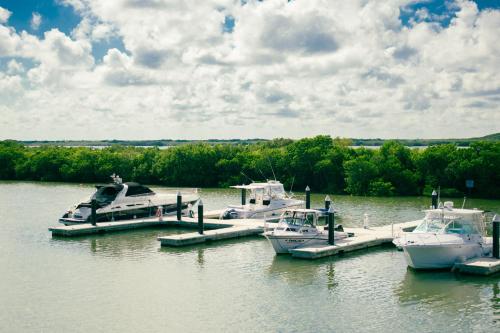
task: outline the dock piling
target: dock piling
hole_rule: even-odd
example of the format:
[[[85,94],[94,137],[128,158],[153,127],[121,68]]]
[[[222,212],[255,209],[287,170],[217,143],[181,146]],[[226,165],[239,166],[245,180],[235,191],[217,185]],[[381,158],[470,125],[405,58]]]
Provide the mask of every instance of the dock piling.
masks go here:
[[[328,242],[330,245],[334,245],[334,211],[333,207],[330,207],[328,211]]]
[[[309,186],[307,186],[305,190],[306,198],[306,209],[310,209],[310,203],[311,197],[310,199],[311,192]]]
[[[182,196],[180,191],[178,191],[177,194],[177,221],[181,221],[182,205]]]
[[[324,206],[326,211],[328,212],[331,204],[331,200],[329,196],[327,195],[325,198],[325,206]]]
[[[241,191],[241,203],[242,205],[246,205],[246,189],[242,188]]]
[[[91,223],[94,227],[96,225],[97,217],[96,211],[97,209],[97,203],[96,199],[92,199],[91,202]]]
[[[500,216],[496,215],[493,218],[493,223],[492,221],[493,227],[493,253],[492,253],[494,258],[499,259],[500,259],[500,248],[499,244],[500,242]]]
[[[437,209],[438,207],[438,195],[436,191],[437,190],[433,190],[432,194],[431,195],[431,208],[433,209]]]
[[[203,203],[201,199],[200,199],[198,203],[198,232],[201,236],[202,235],[204,231],[203,210]]]

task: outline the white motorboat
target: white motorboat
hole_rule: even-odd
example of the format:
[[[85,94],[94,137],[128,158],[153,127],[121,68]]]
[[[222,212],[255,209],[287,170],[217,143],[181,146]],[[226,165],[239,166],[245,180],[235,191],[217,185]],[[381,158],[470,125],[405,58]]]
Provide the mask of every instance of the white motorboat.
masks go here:
[[[247,185],[230,186],[233,188],[241,189],[243,191],[250,191],[249,199],[249,203],[242,205],[229,205],[220,215],[220,219],[229,219],[266,218],[279,217],[285,209],[298,208],[304,205],[304,201],[296,199],[286,193],[284,189],[283,184],[278,181],[270,180],[269,181],[260,183],[253,182]]]
[[[113,182],[109,184],[96,186],[96,190],[89,199],[73,206],[59,219],[59,222],[66,225],[72,225],[86,223],[90,223],[91,213],[91,201],[96,199],[96,221],[99,222],[124,220],[154,216],[174,214],[177,208],[177,196],[175,193],[167,194],[158,194],[154,192],[149,188],[143,185],[133,182],[129,182],[123,183],[120,177],[112,175]],[[198,193],[182,194],[182,205],[183,214],[192,214],[192,207],[199,199]]]
[[[475,209],[457,209],[453,207],[453,202],[446,202],[437,209],[426,210],[426,215],[414,231],[404,234],[400,237],[395,239],[393,243],[404,251],[405,258],[409,266],[416,269],[436,269],[451,268],[455,263],[464,261],[468,259],[489,254],[491,250],[491,243],[485,241],[485,224],[483,211]]]
[[[328,241],[328,231],[317,227],[319,212],[313,209],[295,209],[291,210],[286,210],[282,215],[279,222],[274,230],[265,232],[264,235],[271,243],[276,253],[289,253],[289,250],[306,246],[310,246],[323,244],[326,245]],[[344,232],[341,226],[335,229],[334,240],[339,240],[348,237],[348,233]]]

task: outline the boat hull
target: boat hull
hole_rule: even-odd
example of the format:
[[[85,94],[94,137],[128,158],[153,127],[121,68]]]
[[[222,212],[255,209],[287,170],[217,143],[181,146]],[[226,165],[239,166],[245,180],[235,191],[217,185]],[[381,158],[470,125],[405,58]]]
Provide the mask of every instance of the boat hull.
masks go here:
[[[328,239],[328,234],[324,233],[313,235],[278,235],[273,232],[268,232],[263,235],[269,240],[277,254],[288,254],[291,250],[308,246],[327,245]],[[346,238],[348,234],[337,232],[335,235],[335,240]]]
[[[431,245],[403,245],[402,247],[407,264],[414,269],[438,269],[451,268],[455,263],[462,262],[468,259],[480,256],[483,254],[483,249],[479,243],[465,243],[463,244],[453,244]]]
[[[297,201],[292,203],[284,204],[281,206],[276,206],[272,207],[266,206],[257,206],[250,209],[245,209],[244,206],[234,207],[229,208],[222,212],[220,216],[221,219],[257,219],[276,220],[286,210],[294,209],[299,208],[303,206],[303,201]]]
[[[156,216],[158,206],[146,207],[134,208],[110,212],[104,209],[98,209],[96,212],[96,216],[97,222],[115,222],[143,218],[147,218]],[[81,219],[72,217],[63,217],[59,219],[60,224],[68,225],[76,225],[90,223],[89,218],[85,219]],[[163,207],[163,216],[172,215],[176,213],[177,208],[176,204],[166,204],[162,205],[158,205]],[[194,199],[189,201],[184,201],[182,204],[182,214],[186,215],[190,214],[189,205],[193,206],[199,199]]]

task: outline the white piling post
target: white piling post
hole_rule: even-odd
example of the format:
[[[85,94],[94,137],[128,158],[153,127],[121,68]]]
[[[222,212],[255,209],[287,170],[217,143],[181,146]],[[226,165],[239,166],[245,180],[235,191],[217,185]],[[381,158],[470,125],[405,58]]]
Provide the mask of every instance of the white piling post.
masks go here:
[[[363,226],[364,229],[368,229],[369,227],[369,216],[366,212],[364,215]]]
[[[157,218],[158,216],[158,221],[163,221],[163,206],[158,206],[156,214]]]

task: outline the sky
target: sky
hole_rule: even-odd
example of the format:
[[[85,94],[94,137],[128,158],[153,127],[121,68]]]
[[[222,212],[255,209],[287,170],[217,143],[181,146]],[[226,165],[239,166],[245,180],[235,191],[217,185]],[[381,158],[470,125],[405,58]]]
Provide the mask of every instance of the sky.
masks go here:
[[[480,1],[452,0],[444,1],[422,0],[154,0],[0,0],[0,139],[33,140],[159,139],[300,138],[322,134],[355,138],[458,138],[480,136],[500,131],[500,0]]]

